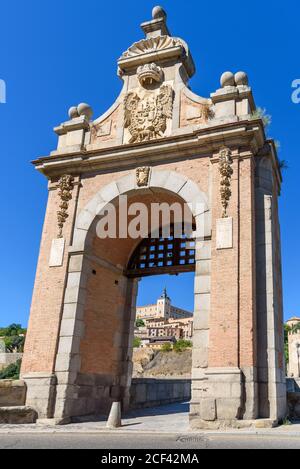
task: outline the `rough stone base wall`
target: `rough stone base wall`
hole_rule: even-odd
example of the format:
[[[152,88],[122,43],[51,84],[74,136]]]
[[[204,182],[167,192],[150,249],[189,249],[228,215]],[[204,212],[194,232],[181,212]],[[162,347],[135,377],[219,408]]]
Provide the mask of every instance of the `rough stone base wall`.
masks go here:
[[[15,407],[0,407],[0,424],[19,425],[32,424],[36,423],[37,417],[38,417],[37,412],[33,408],[26,406],[17,406]]]
[[[63,413],[63,417],[76,417],[90,415],[108,415],[114,398],[114,384],[112,376],[79,373],[74,384],[66,386],[62,385],[57,385],[57,395],[58,399],[56,404],[55,413],[56,416],[61,415],[63,409],[60,409],[60,405],[64,406]],[[63,402],[66,398],[67,403]]]
[[[26,395],[26,386],[24,381],[19,380],[15,381],[11,380],[0,380],[0,407],[4,407],[23,406],[25,405]]]
[[[134,409],[159,406],[177,402],[188,401],[191,399],[191,380],[187,379],[133,379],[130,391],[130,408]]]

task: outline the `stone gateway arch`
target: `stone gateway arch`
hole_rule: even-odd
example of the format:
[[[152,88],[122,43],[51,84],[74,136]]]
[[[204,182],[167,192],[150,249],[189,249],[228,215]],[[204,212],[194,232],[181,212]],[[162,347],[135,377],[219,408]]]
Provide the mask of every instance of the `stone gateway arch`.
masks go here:
[[[113,402],[121,400],[124,411],[129,405],[132,365],[132,349],[138,279],[143,275],[142,268],[147,267],[148,273],[195,271],[195,298],[192,378],[192,397],[190,407],[190,428],[218,428],[223,425],[236,425],[259,419],[277,422],[286,417],[285,366],[283,352],[282,289],[278,198],[281,186],[281,174],[274,141],[266,138],[262,119],[258,117],[247,74],[226,72],[221,76],[221,87],[207,98],[199,97],[190,90],[187,83],[196,71],[188,45],[181,39],[172,37],[168,29],[164,9],[155,7],[150,21],[141,24],[146,37],[127,48],[118,61],[118,73],[123,83],[122,94],[105,114],[93,121],[91,108],[85,104],[70,108],[68,121],[55,128],[58,139],[57,149],[48,156],[34,161],[34,165],[48,180],[49,194],[21,374],[27,385],[27,404],[36,408],[40,419],[51,419],[58,423],[68,422],[74,417],[92,414],[108,414]],[[110,206],[121,212],[120,198],[126,196],[131,204],[142,203],[148,208],[154,203],[189,205],[194,233],[194,255],[185,256],[150,255],[132,262],[142,240],[119,236],[104,239],[96,235],[99,218]]]

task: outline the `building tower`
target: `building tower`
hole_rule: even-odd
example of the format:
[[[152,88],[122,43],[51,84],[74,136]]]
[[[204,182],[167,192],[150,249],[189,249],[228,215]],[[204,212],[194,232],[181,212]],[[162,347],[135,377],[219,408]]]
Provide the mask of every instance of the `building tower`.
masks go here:
[[[171,300],[167,293],[167,289],[165,287],[163,291],[163,292],[159,299],[157,301],[157,316],[160,317],[164,318],[166,320],[170,318],[171,312]]]

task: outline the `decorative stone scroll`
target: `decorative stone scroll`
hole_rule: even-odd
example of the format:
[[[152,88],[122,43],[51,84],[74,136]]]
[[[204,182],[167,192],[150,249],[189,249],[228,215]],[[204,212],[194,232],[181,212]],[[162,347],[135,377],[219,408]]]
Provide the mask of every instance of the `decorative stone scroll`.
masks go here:
[[[58,194],[61,200],[60,206],[59,204],[60,209],[57,213],[58,227],[59,229],[57,238],[63,238],[63,227],[69,215],[68,212],[69,202],[72,198],[72,191],[74,187],[74,180],[73,176],[69,175],[65,175],[60,178],[58,186],[59,190]]]
[[[138,187],[144,187],[148,186],[149,182],[150,172],[150,167],[141,167],[136,169],[136,183]]]
[[[162,85],[157,93],[154,92],[143,96],[135,92],[131,92],[127,94],[124,101],[125,121],[124,125],[129,131],[131,136],[129,143],[145,142],[159,137],[163,137],[167,127],[167,119],[172,118],[174,93],[172,87],[168,85]]]
[[[221,177],[220,184],[220,189],[222,208],[223,206],[222,218],[227,218],[227,210],[232,193],[231,188],[231,179],[233,172],[232,165],[233,161],[230,149],[226,147],[220,150],[219,157],[219,169]]]

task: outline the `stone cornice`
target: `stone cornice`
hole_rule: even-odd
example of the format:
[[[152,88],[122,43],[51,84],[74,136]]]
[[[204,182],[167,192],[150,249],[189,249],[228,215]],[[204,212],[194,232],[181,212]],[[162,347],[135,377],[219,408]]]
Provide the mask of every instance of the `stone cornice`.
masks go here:
[[[32,162],[39,171],[49,178],[57,177],[67,172],[76,175],[89,172],[126,169],[143,164],[154,165],[179,160],[183,158],[204,157],[210,156],[219,150],[220,146],[226,145],[233,148],[249,147],[255,155],[257,148],[262,148],[266,141],[264,130],[261,119],[249,121],[243,121],[195,130],[185,134],[159,139],[148,143],[130,144],[88,151],[84,150],[65,154],[58,154],[40,158]]]

